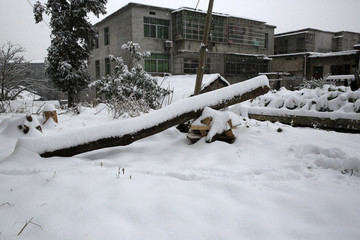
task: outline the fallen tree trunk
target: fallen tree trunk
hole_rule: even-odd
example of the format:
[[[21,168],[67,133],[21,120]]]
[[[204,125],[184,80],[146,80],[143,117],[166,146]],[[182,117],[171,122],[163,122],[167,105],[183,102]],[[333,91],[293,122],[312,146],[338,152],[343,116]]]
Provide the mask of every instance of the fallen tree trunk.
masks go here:
[[[339,132],[352,133],[360,133],[360,120],[340,118],[334,119],[322,117],[308,116],[303,116],[288,114],[286,116],[276,115],[270,115],[265,113],[259,114],[248,113],[249,118],[254,119],[261,121],[265,121],[278,122],[296,127],[306,127],[322,129],[330,130]]]
[[[78,154],[103,148],[128,145],[140,139],[156,134],[169,128],[192,119],[200,117],[202,112],[205,107],[209,107],[218,110],[259,96],[269,91],[269,84],[268,80],[264,75],[253,79],[189,98],[175,103],[161,109],[157,110],[136,118],[119,121],[114,124],[95,127],[68,134],[64,138],[64,143],[56,143],[62,140],[43,139],[39,140],[48,146],[41,146],[41,143],[34,144],[30,147],[37,152],[43,157],[62,156],[72,156]],[[17,144],[17,147],[27,147],[26,144],[31,139],[20,139]],[[99,133],[93,135],[88,133],[94,131],[99,131]]]

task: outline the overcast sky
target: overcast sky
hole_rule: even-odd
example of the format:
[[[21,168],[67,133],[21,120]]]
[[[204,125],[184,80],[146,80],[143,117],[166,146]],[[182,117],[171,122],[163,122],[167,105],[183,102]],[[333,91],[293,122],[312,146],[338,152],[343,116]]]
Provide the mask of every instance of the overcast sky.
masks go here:
[[[345,31],[360,32],[360,0],[254,0],[250,1],[240,0],[215,0],[213,11],[263,21],[268,24],[276,26],[275,33],[279,33],[307,28],[314,28],[329,31]],[[34,4],[36,0],[0,0],[0,46],[9,41],[22,45],[26,50],[25,57],[29,60],[36,61],[43,60],[47,53],[47,49],[50,43],[50,29],[43,23],[39,24],[35,24],[32,9],[30,3]],[[171,8],[188,7],[195,8],[198,0],[137,0],[132,2]],[[129,2],[125,0],[108,0],[107,9],[108,15],[114,12]],[[200,0],[198,8],[203,10],[207,10],[208,0]],[[91,16],[91,22],[96,23],[98,19]]]

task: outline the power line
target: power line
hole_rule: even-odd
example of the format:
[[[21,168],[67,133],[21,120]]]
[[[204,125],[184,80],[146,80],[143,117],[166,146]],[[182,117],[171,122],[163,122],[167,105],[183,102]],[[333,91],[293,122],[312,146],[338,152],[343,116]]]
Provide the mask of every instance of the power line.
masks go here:
[[[196,3],[195,11],[197,9],[199,4],[200,0],[198,0],[197,5]]]
[[[27,0],[27,1],[32,9],[34,8],[34,5],[29,1],[31,0]],[[43,19],[42,21],[44,22],[47,27],[51,30],[51,29],[47,22]]]

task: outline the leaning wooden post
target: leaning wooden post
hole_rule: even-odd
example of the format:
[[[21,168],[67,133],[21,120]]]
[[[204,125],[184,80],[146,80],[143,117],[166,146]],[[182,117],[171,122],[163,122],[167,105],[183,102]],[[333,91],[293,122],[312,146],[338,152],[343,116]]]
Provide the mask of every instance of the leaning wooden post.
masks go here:
[[[208,44],[209,32],[210,34],[211,19],[214,0],[210,0],[206,17],[205,30],[204,28],[203,42],[201,43],[200,54],[199,64],[198,67],[196,81],[195,86],[194,95],[196,95],[200,94],[201,86],[205,68],[206,62],[206,57]]]

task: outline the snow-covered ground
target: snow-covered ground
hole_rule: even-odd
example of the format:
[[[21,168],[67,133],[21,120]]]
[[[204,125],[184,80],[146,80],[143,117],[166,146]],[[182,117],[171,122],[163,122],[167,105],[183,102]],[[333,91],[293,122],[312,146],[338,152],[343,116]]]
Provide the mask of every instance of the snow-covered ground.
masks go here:
[[[53,239],[205,239],[341,239],[354,240],[360,237],[360,177],[359,134],[349,134],[305,128],[295,128],[277,123],[260,122],[242,117],[238,119],[241,124],[234,132],[238,139],[232,144],[217,142],[206,144],[204,138],[192,146],[187,143],[186,135],[173,128],[130,145],[85,153],[74,157],[63,157],[43,158],[22,148],[14,152],[15,143],[22,134],[16,127],[17,122],[9,115],[0,115],[0,239]],[[59,134],[114,121],[105,109],[99,113],[103,105],[96,109],[84,108],[79,116],[71,113],[58,115],[59,125],[47,124],[43,127],[43,135],[57,137]],[[17,235],[31,218],[30,223]]]

